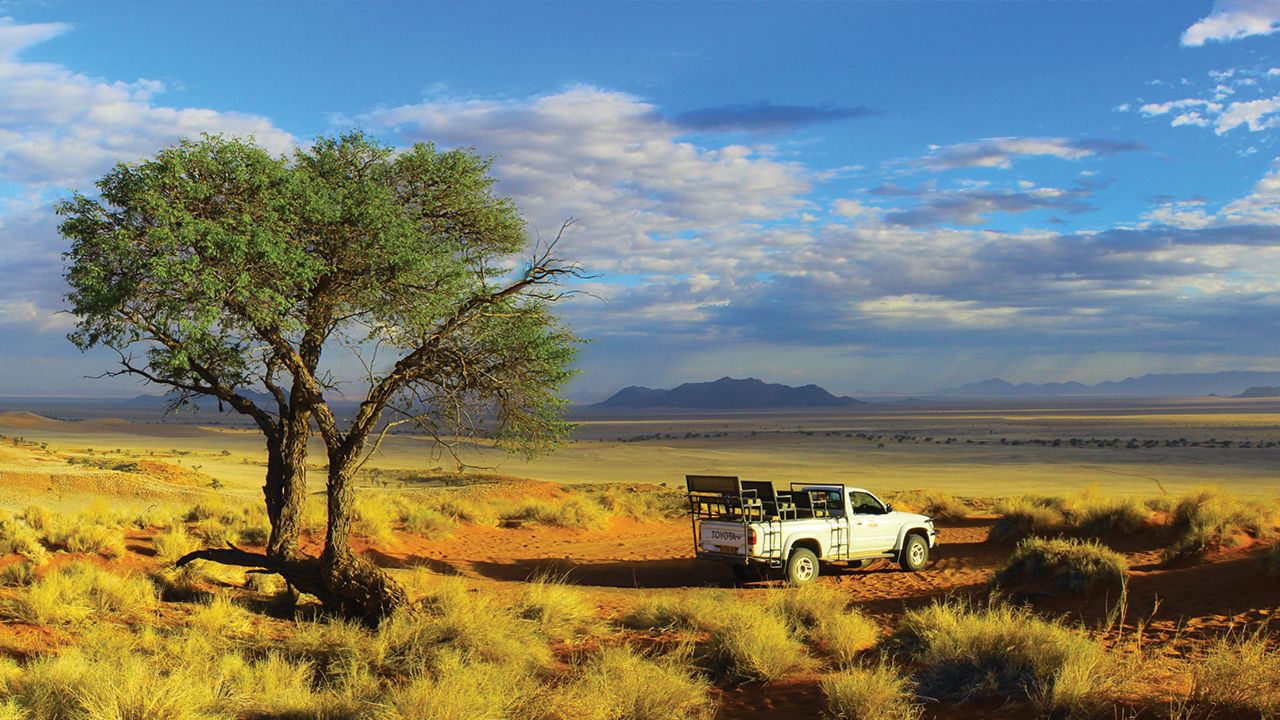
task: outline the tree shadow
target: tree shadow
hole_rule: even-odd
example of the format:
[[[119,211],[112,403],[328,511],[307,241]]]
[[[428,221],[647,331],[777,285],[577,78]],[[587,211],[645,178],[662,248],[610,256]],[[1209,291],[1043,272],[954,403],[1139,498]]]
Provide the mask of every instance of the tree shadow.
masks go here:
[[[628,561],[581,562],[570,559],[535,558],[514,560],[510,562],[478,562],[473,565],[476,572],[487,578],[505,581],[522,582],[538,576],[547,575],[562,578],[566,583],[585,586],[653,589],[691,587],[730,587],[735,583],[728,567],[721,563],[688,558]]]

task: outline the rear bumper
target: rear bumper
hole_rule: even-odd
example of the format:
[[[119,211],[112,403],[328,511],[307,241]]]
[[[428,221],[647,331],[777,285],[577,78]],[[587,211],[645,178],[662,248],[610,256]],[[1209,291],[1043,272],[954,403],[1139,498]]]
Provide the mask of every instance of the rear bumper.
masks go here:
[[[719,562],[732,565],[776,565],[767,558],[751,556],[738,553],[731,553],[707,551],[699,549],[695,551],[695,555],[699,559]]]

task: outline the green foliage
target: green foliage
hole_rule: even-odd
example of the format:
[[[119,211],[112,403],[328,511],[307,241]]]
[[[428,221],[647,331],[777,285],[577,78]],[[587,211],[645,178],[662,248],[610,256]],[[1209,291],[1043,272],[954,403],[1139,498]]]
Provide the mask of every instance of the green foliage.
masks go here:
[[[1125,557],[1095,540],[1080,540],[1072,538],[1049,539],[1037,537],[1028,537],[1019,542],[1004,568],[998,572],[996,580],[998,584],[1009,586],[1022,581],[1049,581],[1062,590],[1077,593],[1089,593],[1099,584],[1121,590],[1125,583],[1128,566]]]
[[[833,720],[913,720],[921,716],[922,708],[915,700],[911,682],[892,666],[880,663],[857,665],[824,678],[821,684],[826,699],[829,716]]]
[[[72,242],[65,261],[69,303],[79,320],[71,339],[80,347],[145,348],[145,357],[129,367],[151,380],[181,388],[252,387],[270,375],[275,364],[298,353],[293,373],[314,373],[325,340],[345,336],[400,352],[399,370],[377,379],[371,397],[378,415],[389,402],[433,408],[426,421],[431,427],[481,429],[471,418],[487,417],[492,436],[504,447],[528,453],[556,445],[569,431],[558,389],[569,377],[576,341],[547,310],[547,301],[519,292],[501,294],[502,263],[526,248],[525,225],[511,199],[495,195],[490,161],[467,148],[441,152],[427,143],[398,152],[357,131],[337,137],[320,137],[288,158],[274,157],[250,141],[211,136],[181,142],[140,163],[118,165],[97,183],[99,199],[78,193],[58,206],[62,234]],[[559,276],[554,257],[523,275],[536,286]]]
[[[1028,609],[997,605],[981,608],[953,603],[937,603],[905,613],[895,635],[900,648],[919,668],[917,675],[920,694],[932,698],[958,700],[1023,694],[1047,714],[1057,717],[1071,717],[1086,714],[1104,700],[1117,681],[1116,662],[1101,646],[1077,630],[1035,617]]]

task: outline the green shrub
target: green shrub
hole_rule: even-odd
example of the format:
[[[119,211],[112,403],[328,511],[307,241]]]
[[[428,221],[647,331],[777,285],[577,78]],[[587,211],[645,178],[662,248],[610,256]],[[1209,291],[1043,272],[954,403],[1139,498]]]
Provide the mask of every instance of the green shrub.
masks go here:
[[[1192,663],[1193,684],[1189,703],[1202,717],[1232,717],[1271,718],[1280,716],[1280,652],[1268,638],[1260,633],[1234,634],[1217,640],[1211,644],[1203,656]]]
[[[1117,681],[1116,662],[1101,646],[1077,630],[1035,617],[1028,609],[999,605],[979,609],[961,604],[937,604],[906,612],[895,635],[900,647],[918,667],[919,692],[926,697],[954,700],[1025,695],[1043,712],[1058,717],[1072,717],[1100,706]]]
[[[1019,542],[1004,568],[997,573],[996,580],[998,584],[1007,586],[1023,581],[1049,581],[1062,590],[1075,593],[1088,593],[1100,585],[1123,588],[1126,580],[1128,567],[1124,557],[1095,540],[1080,540],[1072,538],[1047,539],[1038,537],[1028,537]]]
[[[585,497],[576,494],[553,500],[527,500],[519,501],[501,508],[500,519],[541,523],[576,529],[598,530],[608,526],[609,513],[597,503]]]
[[[922,707],[916,703],[911,683],[895,668],[883,664],[854,666],[824,678],[821,684],[826,700],[829,716],[836,720],[913,720],[921,716]]]

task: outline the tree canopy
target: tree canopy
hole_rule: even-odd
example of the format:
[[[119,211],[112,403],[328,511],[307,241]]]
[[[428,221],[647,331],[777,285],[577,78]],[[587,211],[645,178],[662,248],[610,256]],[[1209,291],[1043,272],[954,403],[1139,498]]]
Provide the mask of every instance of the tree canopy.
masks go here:
[[[556,241],[531,243],[516,204],[495,192],[490,160],[469,149],[442,151],[423,143],[398,152],[356,132],[320,139],[289,157],[274,157],[250,141],[209,136],[180,143],[141,163],[119,165],[98,182],[98,197],[78,194],[60,205],[61,231],[72,243],[66,258],[69,302],[79,321],[70,339],[83,350],[102,345],[119,352],[120,370],[178,390],[180,398],[208,394],[253,419],[268,438],[306,436],[313,421],[329,453],[329,535],[322,564],[327,572],[345,556],[352,483],[362,455],[394,424],[411,422],[438,437],[481,432],[509,450],[530,453],[554,447],[569,431],[559,390],[570,375],[577,341],[549,309],[563,294],[559,282],[580,272],[556,256]],[[327,402],[337,396],[363,398],[355,417],[343,422]],[[275,400],[274,407],[263,407],[247,392],[262,388]],[[528,256],[517,271],[514,262],[520,252]]]

